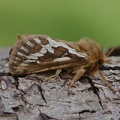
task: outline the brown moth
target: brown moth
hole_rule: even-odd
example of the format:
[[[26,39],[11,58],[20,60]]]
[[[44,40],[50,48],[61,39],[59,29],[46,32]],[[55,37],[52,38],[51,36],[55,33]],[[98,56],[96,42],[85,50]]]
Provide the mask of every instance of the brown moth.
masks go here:
[[[84,75],[88,75],[90,77],[94,76],[96,72],[100,75],[102,79],[110,89],[114,92],[116,92],[115,91],[110,84],[106,79],[103,74],[99,69],[104,63],[108,61],[107,57],[104,53],[102,48],[99,44],[92,40],[88,38],[82,39],[78,42],[69,42],[61,40],[56,39],[52,39],[51,37],[44,35],[26,35],[20,36],[19,34],[17,43],[14,46],[9,59],[9,70],[11,74],[17,76],[31,74],[47,71],[52,70],[56,70],[57,72],[55,73],[59,74],[63,68],[67,70],[71,73],[75,74],[68,89],[68,92],[70,92],[71,85],[72,87],[76,81]]]

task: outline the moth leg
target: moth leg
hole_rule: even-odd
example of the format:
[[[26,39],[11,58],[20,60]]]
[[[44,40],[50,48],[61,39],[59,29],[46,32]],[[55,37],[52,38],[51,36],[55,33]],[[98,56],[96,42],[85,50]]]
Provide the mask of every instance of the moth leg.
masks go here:
[[[57,69],[54,75],[50,76],[46,81],[50,81],[49,80],[56,77],[61,73],[62,69]]]
[[[115,93],[116,93],[116,90],[113,89],[111,85],[106,79],[102,72],[99,70],[97,71],[105,84]]]
[[[68,88],[67,90],[69,95],[70,92],[70,89],[79,78],[81,78],[81,75],[82,77],[85,72],[85,69],[79,69],[76,73],[74,77],[71,82],[71,83]]]

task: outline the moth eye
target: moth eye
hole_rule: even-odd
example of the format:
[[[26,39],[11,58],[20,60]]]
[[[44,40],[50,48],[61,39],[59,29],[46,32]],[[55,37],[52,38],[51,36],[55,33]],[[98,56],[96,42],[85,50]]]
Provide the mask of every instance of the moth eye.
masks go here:
[[[98,62],[99,65],[101,66],[103,64],[103,60],[99,59]]]

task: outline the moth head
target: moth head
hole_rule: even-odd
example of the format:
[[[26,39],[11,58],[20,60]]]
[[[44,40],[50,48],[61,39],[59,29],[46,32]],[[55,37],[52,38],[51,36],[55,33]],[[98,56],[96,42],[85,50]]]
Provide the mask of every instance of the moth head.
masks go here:
[[[108,87],[114,92],[116,92],[112,87],[108,81],[106,79],[103,73],[99,69],[103,64],[110,61],[111,60],[107,60],[107,58],[112,51],[111,51],[106,55],[103,50],[101,46],[99,44],[92,40],[88,38],[85,38],[81,40],[78,42],[79,47],[81,51],[81,52],[85,52],[87,55],[88,59],[88,63],[85,67],[86,71],[85,75],[86,74],[89,76],[94,76],[96,72],[97,72]]]
[[[99,59],[97,63],[98,64],[98,68],[102,66],[104,64],[104,60],[103,59]]]
[[[116,47],[113,48],[106,54],[105,55],[103,51],[100,55],[100,58],[98,60],[98,66],[100,66],[100,67],[105,63],[111,62],[111,60],[107,59],[111,53],[112,53],[115,48]]]
[[[106,56],[102,48],[97,42],[92,40],[89,38],[85,38],[81,39],[78,43],[79,43],[79,47],[81,51],[86,53],[88,55],[89,59],[90,65],[96,65],[94,66],[98,68],[104,64],[106,60]]]
[[[109,55],[112,53],[115,48],[116,47],[112,48],[106,55],[102,49],[101,47],[101,51],[99,53],[99,58],[97,62],[97,66],[98,70],[101,66],[103,66],[104,63],[108,63],[112,61],[108,59]]]

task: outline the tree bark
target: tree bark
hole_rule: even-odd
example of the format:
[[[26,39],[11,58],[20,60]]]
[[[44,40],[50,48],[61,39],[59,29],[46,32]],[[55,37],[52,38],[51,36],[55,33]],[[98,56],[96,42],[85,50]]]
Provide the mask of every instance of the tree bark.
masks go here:
[[[76,82],[74,86],[71,89],[71,93],[72,94],[68,95],[67,90],[73,76],[66,73],[62,71],[61,75],[49,80],[47,79],[54,73],[50,72],[46,72],[38,74],[29,75],[22,77],[15,77],[9,74],[8,65],[8,51],[4,50],[0,51],[0,56],[4,56],[0,61],[0,120],[120,120],[120,57],[108,57],[112,62],[105,64],[103,68],[101,69],[107,79],[113,87],[118,92],[114,93],[102,82],[102,80],[97,74],[92,80],[95,85],[91,86],[87,79],[83,78],[82,80]],[[6,51],[6,57],[5,53]]]

